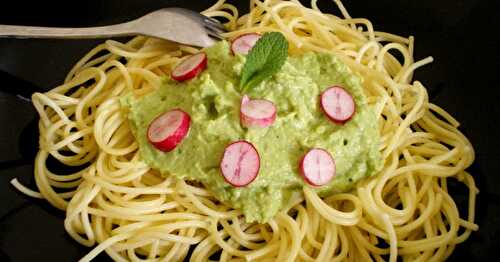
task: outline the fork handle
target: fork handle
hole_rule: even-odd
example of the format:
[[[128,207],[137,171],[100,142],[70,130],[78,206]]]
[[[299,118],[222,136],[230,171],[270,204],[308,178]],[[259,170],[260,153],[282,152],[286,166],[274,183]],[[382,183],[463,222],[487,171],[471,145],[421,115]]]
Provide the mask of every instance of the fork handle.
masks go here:
[[[46,38],[69,39],[94,38],[102,38],[122,36],[129,36],[134,34],[134,24],[131,22],[124,23],[107,26],[72,28],[48,27],[25,26],[9,25],[0,25],[0,38]]]

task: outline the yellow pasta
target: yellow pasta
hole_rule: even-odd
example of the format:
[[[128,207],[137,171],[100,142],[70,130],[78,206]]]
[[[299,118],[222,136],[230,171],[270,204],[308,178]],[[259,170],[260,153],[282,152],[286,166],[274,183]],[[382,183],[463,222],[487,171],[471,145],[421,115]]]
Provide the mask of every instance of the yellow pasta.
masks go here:
[[[40,149],[36,157],[34,174],[39,193],[26,188],[16,180],[11,181],[15,187],[29,196],[45,199],[66,213],[65,228],[71,237],[84,246],[96,246],[80,261],[89,261],[103,251],[116,261],[181,261],[190,255],[190,261],[206,261],[210,259],[224,261],[397,261],[398,257],[405,261],[442,261],[478,227],[474,222],[475,197],[478,192],[471,175],[464,170],[474,161],[474,150],[468,140],[458,129],[459,123],[443,109],[429,102],[426,89],[419,81],[412,81],[413,71],[433,61],[431,57],[418,61],[413,60],[414,39],[375,30],[369,20],[352,18],[339,0],[333,0],[342,16],[322,13],[315,0],[310,1],[312,8],[303,7],[299,1],[250,0],[250,13],[239,16],[237,9],[221,0],[202,13],[211,17],[227,18],[228,39],[250,32],[281,31],[289,41],[291,56],[310,51],[333,53],[364,79],[363,85],[369,102],[375,105],[382,143],[380,147],[385,165],[379,174],[361,181],[353,191],[322,198],[306,186],[303,193],[294,197],[289,206],[266,224],[247,224],[240,212],[221,203],[200,184],[177,180],[173,177],[161,175],[142,162],[119,100],[125,93],[145,94],[160,87],[162,78],[186,55],[196,52],[194,48],[139,36],[126,43],[109,40],[98,46],[81,59],[69,73],[63,84],[45,93],[35,93],[31,99],[40,116]],[[446,187],[446,179],[457,179],[469,188],[469,212],[467,218],[460,218],[457,208]],[[48,157],[53,157],[65,165],[85,167],[70,175],[57,175],[46,166]],[[389,51],[401,52],[403,62],[398,61]]]

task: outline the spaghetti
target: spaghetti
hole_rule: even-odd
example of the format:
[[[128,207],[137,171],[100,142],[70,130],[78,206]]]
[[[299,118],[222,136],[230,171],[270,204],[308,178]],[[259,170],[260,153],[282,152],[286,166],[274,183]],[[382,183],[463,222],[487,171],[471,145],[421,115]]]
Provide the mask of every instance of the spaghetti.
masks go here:
[[[474,151],[466,137],[457,129],[459,123],[440,107],[429,102],[426,89],[419,81],[412,81],[413,71],[433,61],[431,57],[418,61],[413,61],[414,37],[406,38],[374,30],[369,20],[352,18],[339,0],[334,0],[343,17],[321,12],[315,0],[311,0],[311,8],[303,7],[299,1],[250,0],[250,13],[239,16],[237,8],[220,0],[202,14],[227,19],[228,39],[245,33],[279,31],[289,40],[291,56],[309,51],[333,53],[364,79],[363,85],[369,101],[376,108],[382,141],[380,149],[386,165],[380,173],[359,183],[354,191],[321,198],[311,189],[304,187],[303,194],[295,196],[286,208],[266,224],[246,223],[241,213],[221,203],[200,184],[161,175],[142,162],[119,100],[125,93],[145,94],[160,87],[162,78],[186,55],[198,52],[195,48],[143,37],[136,37],[125,44],[110,40],[94,48],[73,67],[63,84],[45,93],[35,93],[31,99],[40,116],[40,149],[36,157],[34,174],[39,194],[13,180],[12,184],[27,195],[43,198],[59,209],[66,211],[65,228],[71,237],[84,246],[97,246],[80,261],[89,261],[104,251],[115,261],[181,261],[189,256],[190,261],[205,261],[211,258],[223,261],[396,261],[399,256],[404,261],[438,261],[446,259],[458,244],[466,240],[478,227],[474,222],[475,197],[478,192],[473,177],[464,170],[474,161]],[[446,189],[449,178],[463,182],[469,189],[469,206],[467,218],[460,218],[456,205]],[[48,158],[54,158],[65,165],[80,167],[80,171],[67,175],[56,174],[47,167]],[[390,53],[395,51],[402,55],[402,63]]]

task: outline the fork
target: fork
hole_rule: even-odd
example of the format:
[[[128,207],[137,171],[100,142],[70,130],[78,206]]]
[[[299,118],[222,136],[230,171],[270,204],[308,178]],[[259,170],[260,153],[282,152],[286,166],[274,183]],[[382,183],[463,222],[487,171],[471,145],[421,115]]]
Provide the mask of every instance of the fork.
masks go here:
[[[201,47],[207,47],[224,38],[222,35],[226,31],[223,25],[215,19],[207,17],[194,11],[182,8],[164,8],[147,14],[137,19],[131,21],[113,25],[94,27],[72,28],[43,27],[27,26],[5,25],[0,25],[0,37],[17,38],[47,38],[70,39],[93,38],[105,38],[123,36],[141,35],[174,41],[183,44]]]

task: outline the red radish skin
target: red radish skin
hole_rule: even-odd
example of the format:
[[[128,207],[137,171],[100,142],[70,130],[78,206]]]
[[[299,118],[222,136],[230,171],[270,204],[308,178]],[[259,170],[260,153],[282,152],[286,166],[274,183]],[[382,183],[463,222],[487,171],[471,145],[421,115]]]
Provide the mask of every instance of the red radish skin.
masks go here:
[[[162,114],[155,118],[150,124],[148,128],[147,135],[149,142],[156,148],[164,152],[169,152],[176,148],[177,145],[185,138],[188,133],[190,126],[191,120],[189,114],[188,114],[180,109],[173,109]]]
[[[233,54],[238,54],[247,55],[252,48],[259,39],[260,39],[261,35],[257,33],[247,33],[249,34],[244,34],[239,36],[235,39],[232,41],[231,48]]]
[[[329,152],[323,149],[315,148],[307,152],[302,158],[299,165],[301,174],[307,183],[313,186],[321,186],[329,183],[336,173],[336,167],[335,162]]]
[[[341,124],[346,122],[351,119],[354,114],[356,109],[355,103],[353,97],[343,88],[338,86],[334,86],[327,89],[322,93],[320,98],[321,102],[321,106],[323,111],[327,116],[331,120],[336,123]]]
[[[273,124],[276,118],[276,107],[272,101],[261,99],[249,99],[246,95],[241,99],[240,119],[243,126],[248,127],[267,127]]]
[[[255,147],[250,143],[246,141],[237,141],[228,145],[225,149],[220,165],[221,172],[226,182],[236,187],[242,187],[247,185],[254,181],[259,172],[260,166],[260,157]]]
[[[185,81],[191,79],[195,77],[204,70],[207,66],[207,61],[208,61],[206,53],[202,52],[190,56],[184,60],[179,64],[172,70],[171,75],[172,79],[179,81]]]

